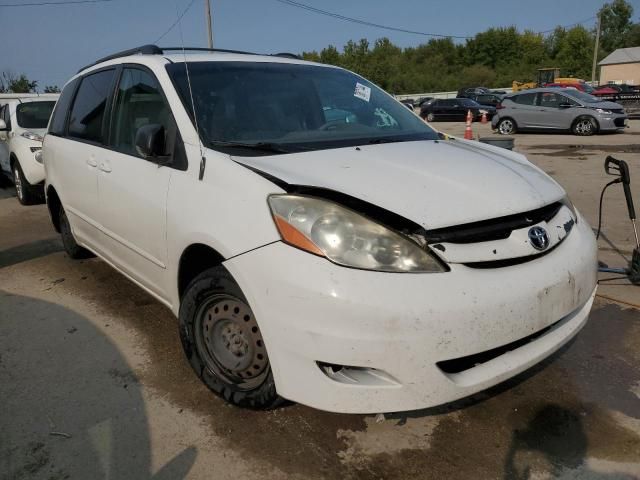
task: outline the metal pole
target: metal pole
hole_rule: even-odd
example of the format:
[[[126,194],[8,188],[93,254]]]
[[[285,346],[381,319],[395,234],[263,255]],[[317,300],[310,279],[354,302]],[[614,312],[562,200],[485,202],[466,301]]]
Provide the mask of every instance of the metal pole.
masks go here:
[[[213,39],[212,24],[211,9],[210,0],[205,0],[205,17],[207,25],[208,37],[208,48],[213,49]]]
[[[592,77],[591,79],[594,83],[596,78],[597,58],[598,58],[599,42],[601,26],[600,11],[597,16],[597,27],[594,52],[593,58],[592,73]]]

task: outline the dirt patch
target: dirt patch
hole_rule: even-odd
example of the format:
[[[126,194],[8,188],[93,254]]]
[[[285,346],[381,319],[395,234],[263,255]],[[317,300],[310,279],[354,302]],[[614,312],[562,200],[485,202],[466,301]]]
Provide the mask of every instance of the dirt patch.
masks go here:
[[[640,153],[640,144],[609,145],[601,144],[592,145],[570,144],[552,144],[548,145],[538,145],[526,147],[527,151],[534,155],[543,155],[551,157],[577,157],[586,160],[585,154],[590,155],[599,154],[603,152],[608,153]],[[544,150],[544,152],[537,152],[540,150]],[[597,152],[593,154],[587,152]]]

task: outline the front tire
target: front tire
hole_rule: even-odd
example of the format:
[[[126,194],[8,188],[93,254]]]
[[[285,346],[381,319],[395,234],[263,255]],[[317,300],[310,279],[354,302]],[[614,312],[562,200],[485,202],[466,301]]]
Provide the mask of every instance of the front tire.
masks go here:
[[[510,135],[516,133],[517,127],[515,121],[510,118],[503,118],[497,124],[496,128],[500,134],[505,135]]]
[[[574,135],[581,136],[590,136],[598,132],[598,127],[596,121],[591,117],[580,117],[576,119],[572,127],[572,131]]]
[[[19,161],[15,160],[12,167],[12,174],[18,200],[23,205],[33,205],[38,203],[42,203],[43,197],[43,193],[39,187],[30,184],[26,178],[20,165]]]
[[[94,256],[90,251],[78,245],[74,237],[67,217],[63,207],[60,205],[59,218],[60,232],[64,249],[70,258],[75,259],[83,259],[90,258]]]
[[[426,120],[429,122],[434,122],[435,120],[435,115],[432,113],[428,113],[426,117]]]
[[[179,314],[180,336],[184,351],[194,371],[208,388],[228,402],[240,407],[256,409],[272,409],[284,402],[277,393],[264,342],[256,319],[239,286],[224,267],[219,266],[207,270],[195,278],[188,286],[181,302]]]

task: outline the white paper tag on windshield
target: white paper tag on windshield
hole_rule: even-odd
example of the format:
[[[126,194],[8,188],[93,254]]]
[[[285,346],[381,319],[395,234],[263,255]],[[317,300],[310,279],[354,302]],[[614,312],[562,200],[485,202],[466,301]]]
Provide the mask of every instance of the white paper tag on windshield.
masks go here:
[[[368,102],[370,101],[371,89],[371,88],[366,86],[359,83],[356,83],[355,89],[354,96]]]

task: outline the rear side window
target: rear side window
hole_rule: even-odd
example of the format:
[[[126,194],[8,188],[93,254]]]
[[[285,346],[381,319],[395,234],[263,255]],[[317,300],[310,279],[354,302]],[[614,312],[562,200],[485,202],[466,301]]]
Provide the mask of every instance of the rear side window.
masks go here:
[[[514,97],[512,97],[512,102],[513,101],[518,104],[524,105],[528,105],[533,106],[535,103],[536,93],[524,93],[526,94],[521,94]]]
[[[56,104],[52,116],[48,133],[58,136],[64,136],[67,113],[72,100],[75,89],[78,82],[77,78],[65,86]]]
[[[103,126],[107,102],[111,89],[115,70],[107,70],[92,74],[83,78],[75,98],[70,117],[68,132],[69,136],[98,143],[104,143],[103,132]]]
[[[55,102],[53,101],[38,101],[34,102],[25,102],[18,105],[16,109],[16,117],[17,123],[21,128],[36,129],[45,129],[49,121]]]

